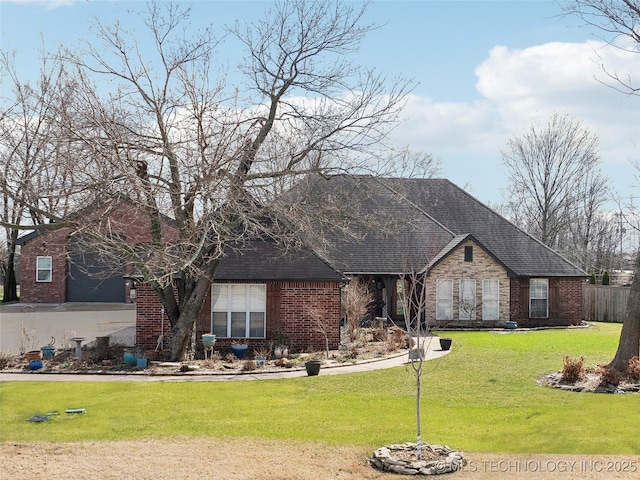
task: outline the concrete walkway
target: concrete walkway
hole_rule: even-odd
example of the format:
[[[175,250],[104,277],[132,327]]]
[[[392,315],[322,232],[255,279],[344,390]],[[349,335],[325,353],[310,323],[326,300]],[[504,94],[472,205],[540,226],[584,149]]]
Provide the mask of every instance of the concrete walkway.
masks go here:
[[[109,373],[99,374],[43,373],[36,372],[12,373],[0,373],[0,382],[13,381],[40,381],[73,382],[87,381],[96,382],[106,381],[137,382],[149,381],[162,382],[200,382],[223,381],[240,381],[293,378],[307,376],[305,368],[283,369],[277,371],[260,373],[256,371],[233,374],[207,373],[203,374],[191,372],[177,375],[159,375],[147,374],[143,371],[124,374]],[[405,352],[382,359],[368,360],[350,364],[328,365],[321,367],[320,376],[363,372],[390,368],[404,365],[411,369],[407,350]],[[437,337],[429,337],[424,341],[425,361],[433,360],[448,354],[451,350],[441,350]]]

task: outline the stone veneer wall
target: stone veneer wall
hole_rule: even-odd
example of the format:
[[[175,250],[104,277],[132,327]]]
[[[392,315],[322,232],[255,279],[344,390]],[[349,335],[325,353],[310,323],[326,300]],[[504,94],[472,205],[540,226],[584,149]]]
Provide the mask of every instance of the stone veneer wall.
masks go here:
[[[453,310],[454,318],[446,321],[436,322],[441,326],[452,325],[459,326],[480,327],[503,326],[510,318],[510,280],[505,269],[500,265],[487,253],[471,239],[459,246],[430,271],[427,281],[428,294],[427,301],[427,312],[428,318],[435,322],[436,314],[436,283],[438,279],[453,280]],[[483,321],[482,316],[482,281],[486,279],[497,279],[499,283],[499,320],[491,321]],[[475,320],[459,320],[459,283],[460,279],[476,279],[476,300],[477,308]],[[473,246],[473,262],[464,262],[464,246]]]

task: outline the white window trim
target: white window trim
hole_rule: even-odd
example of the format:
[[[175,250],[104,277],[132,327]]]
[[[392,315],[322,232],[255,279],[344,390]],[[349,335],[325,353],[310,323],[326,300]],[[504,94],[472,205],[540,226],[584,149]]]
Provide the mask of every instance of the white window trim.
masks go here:
[[[483,320],[494,321],[500,319],[500,283],[499,279],[483,279],[483,292],[482,309],[483,307],[482,318]],[[489,282],[497,284],[496,294],[495,298],[486,296],[485,293],[488,289],[484,286]],[[495,302],[497,306],[495,310],[496,314],[495,318],[487,318],[488,316],[486,307],[491,303],[489,302]]]
[[[439,316],[440,309],[437,307],[442,303],[447,303],[449,308],[448,309],[451,313],[451,317],[453,317],[453,280],[439,279],[436,282],[436,320],[453,320],[453,318],[443,318]],[[440,286],[446,282],[449,286],[450,294],[443,298],[442,292],[442,288]]]
[[[477,302],[477,298],[476,279],[459,279],[459,320],[471,321],[476,319]],[[472,286],[472,298],[466,299],[463,296],[464,291],[463,284],[467,283]],[[470,300],[473,305],[469,312],[463,308],[463,305],[466,304],[465,300]]]
[[[531,278],[529,288],[529,318],[549,318],[549,278]],[[532,317],[532,300],[546,300],[546,311],[544,316]],[[545,297],[534,297],[533,292],[532,283],[535,281],[540,281],[544,283],[545,287]]]
[[[48,283],[52,282],[52,256],[36,256],[36,270],[35,275],[36,283]],[[45,268],[40,267],[40,260],[44,259],[49,259],[49,267]],[[40,279],[40,272],[44,272],[48,272],[48,279],[43,279],[45,280]]]
[[[212,296],[211,309],[210,328],[213,333],[214,330],[214,313],[226,313],[226,334],[223,338],[266,338],[266,303],[267,299],[266,284],[225,283],[223,284],[213,284],[211,288],[211,298]],[[232,288],[237,286],[241,286],[245,288],[245,299],[244,303],[245,323],[245,335],[238,337],[232,337],[231,331],[232,325],[232,304],[231,300]],[[251,287],[263,287],[264,295],[261,299],[262,303],[262,310],[253,312],[247,307],[251,302]],[[261,336],[251,336],[250,325],[250,313],[263,313],[263,330]],[[214,295],[214,287],[226,286],[227,296],[225,301],[226,305],[225,310],[217,309]]]

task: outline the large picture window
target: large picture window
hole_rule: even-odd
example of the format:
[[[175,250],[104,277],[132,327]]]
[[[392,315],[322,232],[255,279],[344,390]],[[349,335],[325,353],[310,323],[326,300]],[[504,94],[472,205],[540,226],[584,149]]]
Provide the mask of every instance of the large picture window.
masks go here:
[[[548,279],[544,278],[532,278],[530,281],[530,318],[548,318],[548,294],[549,290],[548,285]]]
[[[459,282],[459,316],[460,320],[475,320],[476,316],[476,281],[473,279],[461,279]]]
[[[36,259],[36,282],[52,282],[52,256],[38,256]]]
[[[482,319],[486,321],[493,320],[499,320],[499,279],[484,279],[482,287]]]
[[[213,284],[212,289],[212,309],[211,332],[217,336],[223,338],[227,337],[234,338],[265,338],[266,312],[266,285],[260,284]]]
[[[436,284],[436,320],[453,320],[453,280],[438,280]]]

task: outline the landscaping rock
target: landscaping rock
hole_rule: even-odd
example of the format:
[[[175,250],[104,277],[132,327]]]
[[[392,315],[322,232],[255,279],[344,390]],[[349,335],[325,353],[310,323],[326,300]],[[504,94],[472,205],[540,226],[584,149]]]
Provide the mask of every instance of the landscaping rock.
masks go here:
[[[378,470],[407,475],[433,475],[454,472],[459,470],[464,466],[465,462],[463,453],[452,449],[447,446],[423,444],[421,451],[421,459],[417,458],[417,443],[406,442],[402,444],[394,444],[382,447],[373,452],[373,456],[369,461],[370,465]]]

